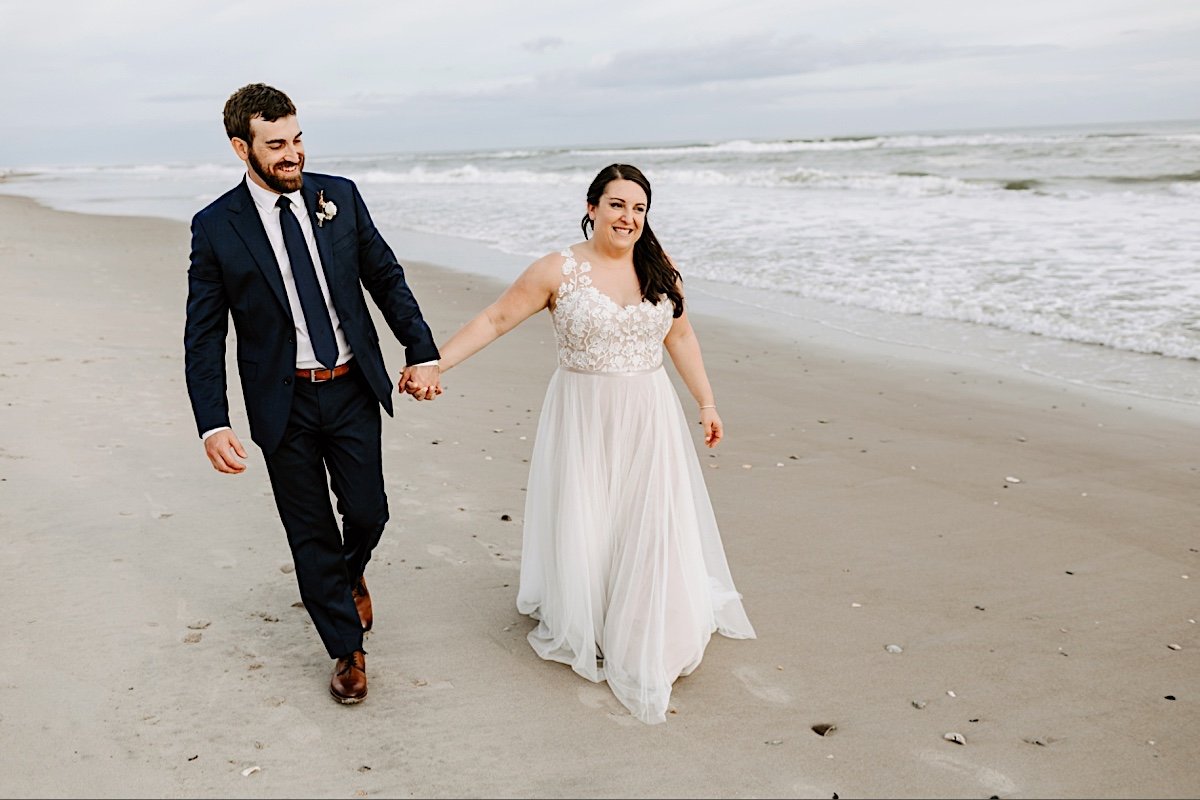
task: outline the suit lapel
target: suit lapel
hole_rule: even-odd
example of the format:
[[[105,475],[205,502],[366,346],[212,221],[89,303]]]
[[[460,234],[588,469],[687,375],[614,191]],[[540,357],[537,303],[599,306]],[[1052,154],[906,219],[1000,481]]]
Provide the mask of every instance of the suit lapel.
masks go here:
[[[230,222],[251,255],[277,299],[291,319],[291,309],[284,286],[280,268],[249,190],[243,181],[229,204]]]
[[[336,305],[336,299],[334,295],[336,283],[332,280],[333,266],[333,258],[329,234],[322,225],[318,225],[316,214],[317,209],[316,204],[318,194],[324,187],[307,176],[302,189],[302,193],[311,224],[327,286]]]

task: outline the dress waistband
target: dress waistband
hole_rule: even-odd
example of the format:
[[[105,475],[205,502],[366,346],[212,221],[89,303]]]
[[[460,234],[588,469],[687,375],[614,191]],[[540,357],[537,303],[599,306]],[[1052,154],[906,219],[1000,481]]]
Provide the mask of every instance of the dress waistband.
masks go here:
[[[663,364],[661,363],[653,367],[641,370],[625,371],[594,371],[575,368],[559,364],[559,369],[573,373],[589,375],[619,377],[628,377],[651,374],[663,368]]]

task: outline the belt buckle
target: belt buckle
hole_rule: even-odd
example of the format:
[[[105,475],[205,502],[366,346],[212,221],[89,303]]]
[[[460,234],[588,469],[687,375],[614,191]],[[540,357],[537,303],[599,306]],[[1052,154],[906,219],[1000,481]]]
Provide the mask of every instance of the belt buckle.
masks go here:
[[[317,369],[309,369],[309,375],[310,383],[314,384],[320,382],[324,382],[317,379]]]

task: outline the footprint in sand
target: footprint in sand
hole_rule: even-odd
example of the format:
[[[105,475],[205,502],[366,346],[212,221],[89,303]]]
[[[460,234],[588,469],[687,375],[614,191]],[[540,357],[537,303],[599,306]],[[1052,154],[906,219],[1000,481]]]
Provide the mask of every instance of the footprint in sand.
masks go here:
[[[296,744],[312,744],[322,739],[321,727],[297,708],[287,705],[278,705],[268,711],[267,715],[268,729],[283,732],[288,740]]]
[[[467,563],[465,559],[460,558],[451,548],[445,546],[431,544],[426,546],[427,552],[431,555],[440,558],[448,563],[457,566],[462,565]]]
[[[757,698],[774,705],[785,706],[791,704],[791,697],[789,692],[781,687],[769,685],[756,668],[749,666],[742,666],[733,670],[734,675],[742,684],[744,688]]]
[[[577,688],[577,697],[583,705],[593,710],[606,712],[609,719],[622,726],[629,727],[637,726],[642,724],[628,712],[612,694],[605,685],[589,684]]]
[[[412,677],[403,680],[399,685],[400,689],[404,690],[433,691],[450,690],[454,689],[454,684],[448,680],[430,680],[418,677]]]
[[[173,512],[171,512],[163,505],[154,500],[149,493],[144,493],[147,503],[147,510],[151,519],[165,519],[173,516]]]
[[[974,764],[963,758],[935,751],[922,751],[918,756],[927,764],[938,767],[974,780],[986,791],[994,795],[1005,796],[1016,792],[1017,788],[1011,779],[996,770]]]
[[[476,538],[475,541],[488,551],[490,560],[495,565],[513,569],[520,569],[519,553],[511,553],[504,550],[496,544]]]

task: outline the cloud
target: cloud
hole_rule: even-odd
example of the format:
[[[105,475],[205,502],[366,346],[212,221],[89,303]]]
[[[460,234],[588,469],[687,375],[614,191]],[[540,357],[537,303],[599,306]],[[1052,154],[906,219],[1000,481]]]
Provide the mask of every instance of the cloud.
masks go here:
[[[869,40],[857,42],[822,41],[810,36],[777,37],[759,35],[740,37],[717,43],[670,49],[646,49],[615,54],[593,68],[576,73],[580,82],[591,86],[614,87],[627,85],[631,82],[662,86],[679,86],[764,79],[825,72],[846,67],[893,63],[924,63],[966,58],[977,58],[1042,53],[1057,49],[1049,45],[985,45],[954,47],[885,40]]]
[[[524,42],[519,46],[523,49],[536,54],[541,54],[553,49],[563,46],[566,42],[561,37],[553,36],[545,36]]]
[[[528,120],[559,121],[564,107],[574,107],[576,117],[604,118],[607,112],[591,113],[617,104],[635,118],[675,116],[693,123],[726,115],[739,116],[769,109],[795,108],[818,96],[838,95],[837,104],[843,106],[849,97],[878,98],[904,91],[914,79],[912,68],[920,68],[941,80],[956,73],[942,68],[946,62],[1061,53],[1063,48],[1047,45],[929,45],[906,41],[880,39],[851,42],[824,40],[809,36],[737,36],[721,42],[664,48],[643,48],[598,55],[590,65],[551,69],[533,75],[467,82],[409,92],[355,93],[340,104],[352,113],[381,114],[400,113],[441,119],[525,115]],[[906,71],[893,68],[904,64]]]
[[[218,94],[208,93],[189,93],[178,92],[174,93],[155,94],[142,97],[141,101],[149,103],[188,103],[201,102],[210,103],[214,102],[223,103],[225,99]]]
[[[34,65],[20,81],[0,82],[0,160],[72,158],[97,161],[131,152],[195,150],[202,134],[224,146],[218,113],[231,90],[258,79],[288,91],[299,106],[313,147],[377,149],[398,141],[407,149],[736,137],[743,138],[944,127],[1200,116],[1196,47],[1200,9],[1183,0],[1016,0],[971,6],[969,15],[956,0],[717,0],[698,11],[694,0],[651,0],[603,5],[524,0],[519,5],[486,2],[376,4],[369,11],[323,0],[296,0],[290,12],[300,21],[276,42],[278,20],[268,8],[231,0],[129,0],[104,6],[79,0],[0,0],[0,46],[11,63]],[[286,43],[290,57],[280,57],[276,43]]]

